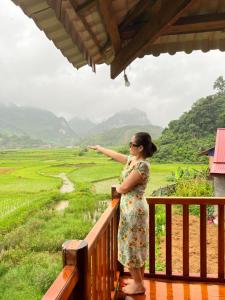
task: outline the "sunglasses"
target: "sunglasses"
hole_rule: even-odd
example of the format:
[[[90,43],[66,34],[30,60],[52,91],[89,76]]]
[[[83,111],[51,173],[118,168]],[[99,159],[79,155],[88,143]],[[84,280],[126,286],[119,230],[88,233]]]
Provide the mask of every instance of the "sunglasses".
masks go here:
[[[138,147],[140,146],[134,143],[130,142],[129,145],[131,147]]]

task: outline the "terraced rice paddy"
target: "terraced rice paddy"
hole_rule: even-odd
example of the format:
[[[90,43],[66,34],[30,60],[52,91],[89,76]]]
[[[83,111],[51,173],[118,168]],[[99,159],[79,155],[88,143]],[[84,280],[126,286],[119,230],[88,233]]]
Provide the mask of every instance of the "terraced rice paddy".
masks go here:
[[[85,152],[81,157],[79,149],[49,149],[47,150],[28,150],[0,151],[0,299],[15,300],[35,300],[40,299],[53,280],[61,269],[61,244],[68,239],[83,239],[101,214],[107,204],[106,200],[110,199],[110,186],[118,181],[123,166],[93,151]],[[151,177],[147,192],[148,196],[156,188],[168,184],[167,177],[171,172],[184,165],[158,165],[152,164],[151,171]],[[62,172],[75,185],[75,190],[69,193],[61,193],[60,189],[63,183],[63,179],[58,177]],[[69,204],[63,210],[55,210],[56,205],[61,201],[65,201]],[[202,166],[195,166],[196,169]]]

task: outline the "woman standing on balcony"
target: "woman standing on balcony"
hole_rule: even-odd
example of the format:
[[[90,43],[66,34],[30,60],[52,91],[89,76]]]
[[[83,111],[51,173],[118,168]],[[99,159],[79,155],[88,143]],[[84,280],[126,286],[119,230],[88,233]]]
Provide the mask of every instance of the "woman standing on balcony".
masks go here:
[[[147,185],[149,174],[149,164],[146,158],[151,157],[157,149],[155,145],[152,143],[151,136],[145,132],[139,132],[133,136],[129,145],[130,147],[130,157],[98,145],[90,147],[108,156],[125,165],[124,169],[121,175],[122,179],[122,183],[116,187],[117,192],[121,194],[120,209],[120,218],[118,236],[118,260],[127,268],[128,268],[133,279],[133,281],[127,284],[123,289],[124,293],[129,294],[139,294],[145,292],[143,281],[148,242],[148,207],[146,201],[143,197]]]

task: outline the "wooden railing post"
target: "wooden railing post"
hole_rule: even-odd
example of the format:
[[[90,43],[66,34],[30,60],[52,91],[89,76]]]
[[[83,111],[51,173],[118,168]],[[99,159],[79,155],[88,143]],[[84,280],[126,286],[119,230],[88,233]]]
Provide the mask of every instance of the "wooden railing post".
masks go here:
[[[166,204],[166,273],[169,277],[172,273],[172,208],[171,204]]]
[[[88,290],[88,246],[86,241],[70,240],[65,242],[62,246],[63,250],[63,262],[64,266],[70,265],[74,265],[77,269],[78,273],[78,281],[71,295],[68,299],[73,300],[78,299],[87,300],[89,299]]]
[[[189,206],[185,204],[183,206],[183,275],[184,277],[188,277],[189,275]]]
[[[151,275],[154,275],[155,273],[155,206],[154,204],[150,204],[149,207],[149,243],[150,247],[149,256],[149,270]]]
[[[207,216],[206,205],[200,205],[200,275],[202,278],[206,278],[207,276],[207,229],[206,220]]]
[[[117,269],[120,273],[122,276],[124,272],[124,267],[118,260],[118,248],[117,243],[118,243],[116,240],[115,247],[115,251],[117,262]],[[116,187],[114,184],[111,188],[111,194],[112,200],[116,199],[120,199],[121,198],[121,194],[120,194],[116,191]],[[118,209],[117,213],[117,217],[116,232],[118,232],[119,221],[120,217],[120,210]]]
[[[218,205],[218,277],[224,279],[224,241],[225,240],[224,235],[224,205]]]

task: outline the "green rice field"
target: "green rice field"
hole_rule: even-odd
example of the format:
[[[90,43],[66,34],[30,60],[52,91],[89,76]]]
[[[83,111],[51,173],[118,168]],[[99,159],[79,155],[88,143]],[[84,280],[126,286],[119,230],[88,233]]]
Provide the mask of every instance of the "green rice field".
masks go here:
[[[15,300],[36,300],[41,298],[61,269],[61,246],[64,241],[70,239],[83,239],[93,226],[97,219],[105,209],[104,200],[110,199],[110,193],[111,185],[119,182],[119,177],[123,166],[106,157],[92,150],[83,153],[77,148],[72,149],[19,150],[0,151],[0,299]],[[167,180],[172,171],[176,171],[178,167],[199,169],[206,168],[202,165],[166,164],[151,164],[151,175],[146,193],[147,197],[154,190],[169,184]],[[75,188],[73,192],[62,194],[60,188],[64,182],[58,176],[64,172]],[[69,206],[63,210],[55,210],[56,205],[61,201],[69,201]]]

